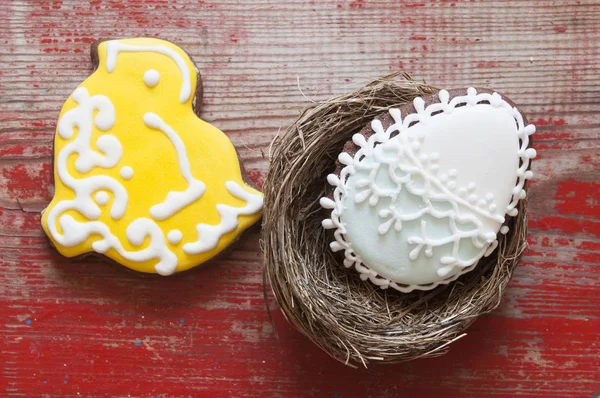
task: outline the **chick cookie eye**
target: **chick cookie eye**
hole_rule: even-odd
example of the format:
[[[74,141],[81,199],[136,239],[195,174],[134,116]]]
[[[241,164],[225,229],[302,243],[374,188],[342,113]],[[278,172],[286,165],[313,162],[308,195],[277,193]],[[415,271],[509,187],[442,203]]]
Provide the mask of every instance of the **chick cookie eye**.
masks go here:
[[[157,85],[160,79],[160,75],[158,71],[154,69],[148,69],[144,74],[144,75],[143,79],[145,84],[149,87],[153,87]]]

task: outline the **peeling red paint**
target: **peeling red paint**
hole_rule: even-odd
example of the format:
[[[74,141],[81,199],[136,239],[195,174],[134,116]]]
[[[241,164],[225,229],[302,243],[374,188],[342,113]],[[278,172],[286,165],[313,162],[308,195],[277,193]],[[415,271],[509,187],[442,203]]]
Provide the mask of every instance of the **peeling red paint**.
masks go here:
[[[540,118],[532,120],[529,122],[537,126],[561,126],[566,125],[566,121],[564,119],[556,118],[556,119],[551,116],[547,118]]]
[[[349,5],[350,8],[357,8],[361,9],[365,7],[365,0],[355,0],[357,1],[350,2]]]
[[[43,52],[46,53],[67,53],[72,52],[68,49],[55,47],[51,48],[47,48],[43,49]]]
[[[589,220],[583,217],[577,217],[573,218],[569,217],[546,216],[538,219],[529,219],[528,226],[532,229],[539,229],[543,231],[547,231],[554,230],[561,231],[567,234],[576,234],[581,233],[590,234],[596,237],[600,237],[600,221],[595,221]]]
[[[12,210],[0,208],[0,230],[4,233],[11,233],[15,235],[31,234],[32,233],[36,235],[41,235],[40,230],[40,220],[41,218],[40,213],[34,212],[23,212],[19,210]]]
[[[567,27],[565,26],[557,26],[553,28],[555,33],[565,33],[567,31]]]
[[[591,182],[577,181],[572,179],[557,182],[556,194],[554,198],[556,202],[555,208],[560,214],[579,215],[587,215],[600,219],[600,182]]]
[[[596,265],[600,264],[600,252],[589,252],[591,253],[578,252],[575,257],[575,261],[577,261]]]
[[[584,250],[587,250],[600,252],[600,242],[584,241],[577,245],[577,248]]]
[[[541,141],[550,140],[566,140],[574,138],[572,134],[567,132],[548,132],[542,131],[544,132],[536,132],[535,137],[535,139],[536,143]]]
[[[45,162],[43,163],[35,163],[31,164],[21,163],[0,168],[3,178],[0,179],[0,191],[4,191],[2,196],[8,197],[15,200],[18,198],[22,201],[26,201],[30,199],[37,199],[41,198],[50,201],[49,188],[52,181],[53,169],[51,163]]]
[[[5,157],[17,155],[21,155],[24,153],[25,147],[21,145],[8,146],[6,145],[1,147],[0,148],[0,158]]]
[[[30,123],[31,126],[37,128],[47,128],[54,127],[55,123],[54,121],[42,120],[32,120]]]
[[[261,189],[262,189],[263,183],[264,183],[264,179],[262,174],[260,170],[254,169],[248,169],[247,168],[246,173],[251,182]]]

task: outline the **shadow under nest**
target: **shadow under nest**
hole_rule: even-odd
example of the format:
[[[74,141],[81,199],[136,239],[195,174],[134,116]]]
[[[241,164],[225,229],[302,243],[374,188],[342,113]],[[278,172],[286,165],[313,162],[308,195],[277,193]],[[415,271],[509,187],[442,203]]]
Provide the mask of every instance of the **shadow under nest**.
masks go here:
[[[336,159],[346,142],[376,116],[392,108],[400,107],[417,97],[435,94],[439,90],[431,85],[414,81],[407,74],[395,74],[377,80],[354,92],[311,105],[303,111],[297,120],[274,142],[269,173],[264,184],[265,204],[263,218],[263,238],[266,276],[283,313],[289,322],[335,359],[351,366],[373,362],[391,363],[441,355],[447,351],[450,343],[464,336],[465,329],[480,315],[492,311],[499,305],[502,294],[526,246],[526,199],[518,202],[519,215],[511,220],[509,234],[498,236],[499,246],[488,258],[482,258],[476,268],[447,285],[442,285],[432,290],[403,293],[390,289],[382,289],[361,279],[358,272],[344,267],[339,257],[328,248],[330,237],[320,224],[326,216],[318,201],[327,193],[326,176],[333,171]]]

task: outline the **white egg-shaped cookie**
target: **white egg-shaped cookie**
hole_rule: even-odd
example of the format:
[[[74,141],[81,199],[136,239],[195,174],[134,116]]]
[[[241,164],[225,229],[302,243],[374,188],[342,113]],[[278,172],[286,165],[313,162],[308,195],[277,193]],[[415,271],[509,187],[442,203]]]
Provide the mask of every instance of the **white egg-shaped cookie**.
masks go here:
[[[508,220],[518,214],[517,203],[526,196],[525,182],[531,178],[530,163],[537,153],[530,145],[530,135],[535,132],[535,126],[529,124],[513,103],[494,92],[470,88],[466,90],[440,91],[437,95],[427,98],[417,98],[409,105],[386,112],[352,137],[338,157],[338,167],[327,179],[332,188],[329,196],[321,198],[321,204],[329,213],[322,226],[333,231],[332,250],[344,252],[344,266],[356,268],[363,280],[368,279],[383,288],[392,287],[400,291],[427,290],[454,280],[459,276],[474,269],[481,258],[490,255],[498,245],[498,235],[509,232]]]

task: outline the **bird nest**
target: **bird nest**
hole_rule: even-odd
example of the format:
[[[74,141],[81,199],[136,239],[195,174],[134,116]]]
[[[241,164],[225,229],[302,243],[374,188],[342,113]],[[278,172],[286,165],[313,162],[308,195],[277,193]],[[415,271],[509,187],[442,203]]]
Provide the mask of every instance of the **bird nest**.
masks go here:
[[[498,236],[499,244],[494,253],[480,260],[477,267],[450,284],[440,286],[430,291],[414,291],[408,294],[389,289],[383,289],[361,279],[358,272],[344,267],[340,258],[328,248],[330,237],[321,224],[326,215],[318,200],[327,194],[326,176],[334,170],[336,159],[346,142],[379,114],[412,101],[415,97],[435,94],[439,89],[427,84],[417,82],[404,74],[396,74],[377,80],[354,92],[308,106],[294,123],[273,144],[270,170],[264,185],[265,207],[263,218],[263,240],[265,256],[265,274],[281,309],[287,320],[332,357],[350,366],[372,362],[390,363],[441,355],[447,351],[451,343],[465,336],[465,330],[479,316],[495,309],[526,246],[526,200],[519,201],[519,215],[511,220],[509,234]]]

